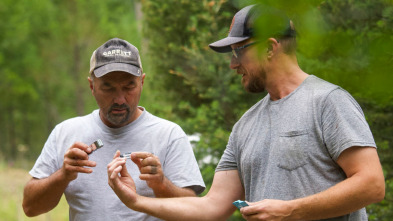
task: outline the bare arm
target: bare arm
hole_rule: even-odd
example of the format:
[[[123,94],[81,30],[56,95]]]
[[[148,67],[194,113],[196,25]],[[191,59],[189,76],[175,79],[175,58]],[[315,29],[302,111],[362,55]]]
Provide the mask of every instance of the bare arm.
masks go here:
[[[192,196],[196,196],[195,192],[189,188],[182,188],[175,185],[169,180],[165,177],[159,158],[151,153],[145,152],[134,152],[131,156],[132,161],[137,165],[139,169],[141,174],[139,178],[146,181],[148,186],[154,191],[155,196],[159,198],[168,197],[177,197]]]
[[[24,189],[23,206],[26,215],[30,217],[39,215],[43,213],[47,212],[54,208],[58,203],[63,193],[69,182],[66,182],[63,177],[61,170],[59,170],[47,178],[41,179],[32,178],[26,185]]]
[[[39,215],[49,211],[55,207],[59,202],[64,191],[68,185],[72,180],[76,179],[79,172],[84,173],[92,173],[92,168],[86,168],[83,166],[94,167],[96,163],[88,160],[88,154],[93,150],[85,144],[80,143],[76,143],[69,148],[65,154],[62,168],[57,171],[47,178],[41,179],[32,178],[26,185],[24,189],[23,206],[25,214],[30,217]]]
[[[385,188],[384,177],[378,156],[375,148],[371,147],[351,147],[343,152],[338,159],[338,163],[347,175],[347,179],[320,193],[306,197],[289,201],[273,200],[266,200],[254,203],[250,203],[250,206],[241,209],[242,213],[247,220],[258,220],[268,218],[276,220],[314,220],[345,215],[360,209],[372,203],[379,202],[384,198]]]
[[[160,218],[166,220],[225,220],[233,213],[236,208],[232,204],[233,201],[244,198],[244,191],[239,178],[238,173],[236,170],[218,172],[215,174],[212,186],[208,194],[203,197],[164,198],[150,198],[141,196],[136,193],[134,183],[125,166],[125,161],[116,157],[108,166],[108,183],[125,205],[134,210],[146,213]]]

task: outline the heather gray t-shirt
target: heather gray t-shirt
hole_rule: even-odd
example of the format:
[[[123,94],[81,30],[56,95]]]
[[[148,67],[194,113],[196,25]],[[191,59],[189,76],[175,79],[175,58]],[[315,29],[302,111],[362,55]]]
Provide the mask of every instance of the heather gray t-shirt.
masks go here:
[[[346,149],[355,146],[367,146],[376,147],[372,134],[359,105],[350,94],[337,86],[311,75],[294,91],[283,99],[272,101],[269,95],[249,109],[235,125],[231,134],[225,151],[215,171],[238,170],[240,178],[245,190],[245,197],[247,201],[254,202],[269,199],[289,200],[303,197],[323,191],[345,179],[346,175],[336,162],[341,153]],[[328,220],[368,220],[364,208],[344,217]]]
[[[39,157],[30,173],[33,177],[41,179],[48,177],[62,167],[65,152],[74,142],[79,141],[89,145],[100,138],[105,146],[90,155],[89,159],[95,161],[97,165],[91,174],[85,174],[79,173],[77,179],[71,182],[65,191],[65,195],[70,208],[70,220],[81,220],[85,221],[110,220],[158,220],[160,219],[128,209],[117,197],[108,184],[107,171],[107,166],[112,160],[117,149],[123,153],[141,151],[151,152],[159,157],[166,177],[178,187],[191,187],[198,194],[204,190],[205,186],[191,146],[187,136],[178,125],[152,115],[145,110],[138,119],[126,126],[116,129],[107,127],[100,119],[98,110],[94,110],[91,114],[81,117],[72,118],[57,125],[50,135]],[[131,160],[127,160],[126,166],[135,182],[138,193],[145,196],[154,197],[153,191],[147,186],[146,182],[139,179],[140,172],[135,164]]]

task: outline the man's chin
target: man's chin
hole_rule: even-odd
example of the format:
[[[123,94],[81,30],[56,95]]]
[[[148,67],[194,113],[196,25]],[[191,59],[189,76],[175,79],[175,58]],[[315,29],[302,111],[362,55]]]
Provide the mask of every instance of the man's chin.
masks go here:
[[[122,126],[126,123],[128,122],[128,118],[126,114],[111,114],[108,118],[109,122],[114,125],[117,126]]]
[[[265,89],[260,87],[252,87],[248,85],[243,85],[244,88],[246,92],[256,94],[265,92]]]

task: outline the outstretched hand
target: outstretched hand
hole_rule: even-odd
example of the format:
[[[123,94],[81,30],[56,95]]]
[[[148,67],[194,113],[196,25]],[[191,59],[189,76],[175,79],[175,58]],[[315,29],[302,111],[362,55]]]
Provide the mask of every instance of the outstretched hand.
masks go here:
[[[108,178],[108,183],[109,185],[117,195],[124,204],[131,208],[131,207],[136,201],[138,196],[136,192],[136,187],[134,182],[132,178],[128,172],[126,166],[126,159],[120,157],[120,151],[117,151],[115,154],[112,162],[108,164],[107,168]]]

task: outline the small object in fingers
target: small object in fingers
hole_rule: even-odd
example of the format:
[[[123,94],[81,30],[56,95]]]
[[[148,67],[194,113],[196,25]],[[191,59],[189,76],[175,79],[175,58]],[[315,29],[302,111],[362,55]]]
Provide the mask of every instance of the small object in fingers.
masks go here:
[[[103,142],[99,139],[94,142],[94,143],[97,148],[98,149],[104,146]]]
[[[120,158],[132,159],[131,158],[131,152],[127,152],[129,153],[120,154]]]
[[[90,145],[93,146],[93,145],[97,148],[90,153],[90,154],[99,149],[103,147],[104,146],[103,142],[99,139],[95,141]]]
[[[238,201],[234,201],[233,204],[239,209],[241,209],[243,207],[249,206],[248,205],[245,201],[237,200]]]

